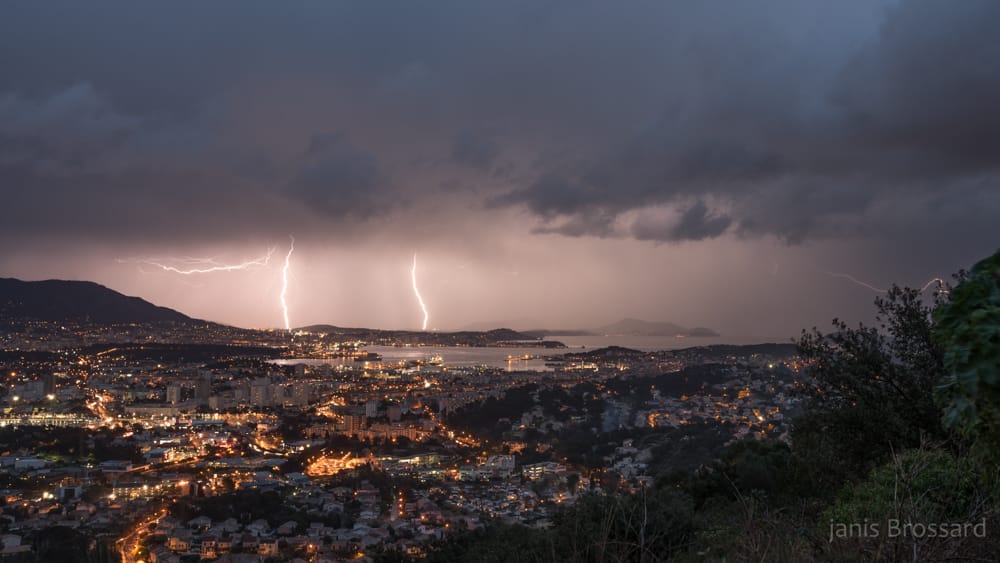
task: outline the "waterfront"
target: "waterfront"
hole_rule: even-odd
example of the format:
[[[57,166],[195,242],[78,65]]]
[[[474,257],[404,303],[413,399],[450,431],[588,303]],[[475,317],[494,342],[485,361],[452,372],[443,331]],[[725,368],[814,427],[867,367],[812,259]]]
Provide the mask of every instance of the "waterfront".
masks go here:
[[[670,350],[701,346],[722,345],[745,345],[765,343],[787,343],[791,341],[790,337],[731,336],[707,337],[648,336],[628,335],[595,335],[565,336],[555,335],[546,338],[546,340],[555,340],[563,343],[568,347],[562,352],[578,351],[582,348],[588,350],[612,346],[618,346],[643,351],[653,351]]]
[[[586,335],[582,336],[554,336],[546,339],[565,343],[567,348],[548,349],[536,347],[513,348],[509,347],[393,346],[366,346],[364,350],[380,355],[383,362],[390,364],[415,361],[429,361],[439,357],[445,367],[466,367],[483,366],[511,371],[549,371],[545,358],[559,356],[563,354],[614,346],[618,346],[647,352],[678,349],[691,347],[727,344],[741,345],[768,342],[788,342],[789,339],[719,338],[702,338],[658,336],[612,335]],[[303,358],[286,358],[273,361],[277,365],[305,364],[310,365],[358,365],[354,358],[311,359]]]
[[[384,363],[394,363],[416,361],[428,362],[439,356],[444,367],[465,367],[484,366],[512,371],[547,371],[545,356],[553,356],[565,353],[566,349],[551,350],[539,348],[479,347],[404,346],[366,346],[364,350],[380,355]],[[300,364],[313,365],[358,365],[354,358],[312,359],[292,359],[275,360],[274,363],[280,365]],[[524,360],[525,355],[530,359]]]

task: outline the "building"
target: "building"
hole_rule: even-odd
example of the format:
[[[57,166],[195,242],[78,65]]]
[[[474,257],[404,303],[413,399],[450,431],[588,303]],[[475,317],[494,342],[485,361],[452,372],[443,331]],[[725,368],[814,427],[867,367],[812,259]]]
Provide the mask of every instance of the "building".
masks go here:
[[[182,398],[181,386],[178,384],[168,384],[166,391],[166,402],[172,405],[175,405],[181,402]]]
[[[195,391],[195,398],[202,404],[207,404],[211,395],[211,391],[212,375],[211,371],[206,370],[202,370],[199,377],[196,382]]]
[[[345,431],[349,434],[353,434],[362,431],[366,429],[366,416],[363,415],[348,414],[344,416],[344,423]]]
[[[291,401],[294,406],[306,406],[310,403],[312,395],[312,385],[307,382],[297,382],[292,388]]]
[[[392,422],[396,422],[402,419],[402,410],[401,406],[397,405],[390,405],[387,409],[387,415],[391,423]]]
[[[271,406],[272,402],[271,384],[269,380],[265,378],[258,378],[253,381],[250,386],[249,400],[251,405],[257,407],[262,407]]]

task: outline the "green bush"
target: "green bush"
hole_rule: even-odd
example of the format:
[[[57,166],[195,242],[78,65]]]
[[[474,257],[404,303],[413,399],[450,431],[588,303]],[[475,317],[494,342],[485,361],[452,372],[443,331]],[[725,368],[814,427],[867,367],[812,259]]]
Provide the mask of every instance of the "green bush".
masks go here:
[[[978,263],[967,278],[952,291],[949,301],[935,312],[935,336],[945,349],[944,361],[947,374],[936,390],[936,398],[944,406],[943,422],[946,427],[959,430],[972,438],[979,453],[985,456],[994,468],[1000,459],[1000,251]]]

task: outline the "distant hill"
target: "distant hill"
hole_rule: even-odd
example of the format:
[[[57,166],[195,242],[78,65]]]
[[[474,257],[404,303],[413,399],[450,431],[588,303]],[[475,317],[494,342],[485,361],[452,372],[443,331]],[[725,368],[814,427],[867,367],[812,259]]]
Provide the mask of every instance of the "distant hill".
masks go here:
[[[762,343],[747,345],[735,345],[719,344],[686,348],[674,350],[675,353],[682,354],[687,353],[700,355],[704,357],[720,359],[731,356],[766,356],[779,358],[795,356],[799,354],[798,346],[793,343]]]
[[[755,357],[788,358],[798,355],[798,346],[792,343],[763,343],[750,345],[709,345],[659,351],[651,354],[685,357],[696,355],[703,360],[720,361],[734,356],[745,357]],[[607,347],[580,352],[573,352],[563,355],[568,359],[573,359],[595,361],[604,361],[635,358],[649,355],[652,353],[616,346]]]
[[[492,330],[501,327],[517,327],[536,326],[540,323],[527,318],[518,318],[516,319],[509,319],[490,321],[482,321],[470,323],[465,325],[447,330],[450,332],[482,332]]]
[[[566,359],[578,359],[594,361],[608,361],[624,359],[629,359],[647,355],[647,353],[637,350],[618,346],[610,346],[606,347],[582,352],[573,352],[565,354]]]
[[[504,328],[482,331],[432,332],[342,327],[330,325],[312,325],[293,329],[297,331],[326,334],[341,340],[354,340],[392,344],[414,344],[448,346],[521,346],[561,348],[563,344],[556,341],[541,341],[537,336]]]
[[[25,281],[9,278],[0,278],[0,318],[15,319],[32,319],[46,321],[80,321],[101,324],[173,322],[178,323],[199,322],[172,309],[158,306],[136,297],[130,297],[93,282],[53,280],[37,281]]]
[[[608,335],[651,336],[676,336],[699,337],[711,337],[720,336],[714,330],[702,327],[687,328],[668,322],[650,322],[632,318],[627,318],[615,323],[598,328],[595,331],[601,334]]]
[[[719,333],[709,328],[702,327],[688,328],[669,322],[650,322],[632,318],[627,318],[612,324],[590,329],[540,329],[522,330],[521,334],[537,338],[596,336],[643,336],[666,337],[719,337]],[[491,325],[495,326],[511,326],[509,325]]]
[[[522,331],[522,333],[537,338],[563,337],[568,336],[572,337],[583,336],[597,336],[597,332],[593,330],[569,329],[536,329],[532,330]]]

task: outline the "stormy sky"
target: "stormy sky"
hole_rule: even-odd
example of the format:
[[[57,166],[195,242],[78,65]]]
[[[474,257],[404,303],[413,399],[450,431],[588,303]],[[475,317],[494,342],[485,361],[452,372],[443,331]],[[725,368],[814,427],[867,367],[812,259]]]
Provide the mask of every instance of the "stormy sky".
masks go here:
[[[419,329],[422,317],[409,277],[415,252],[419,287],[436,330],[499,323],[521,328],[598,326],[626,316],[711,328],[740,338],[786,338],[832,318],[865,319],[876,293],[839,273],[881,288],[894,282],[913,286],[963,268],[1000,247],[1000,41],[995,40],[1000,4],[992,0],[884,0],[724,2],[465,1],[417,3],[332,2],[6,3],[0,16],[0,277],[89,279],[198,317],[244,326],[282,326],[282,265],[294,234],[286,297],[291,322]],[[235,264],[261,258],[273,249],[269,262],[244,270],[185,275],[161,268]]]

